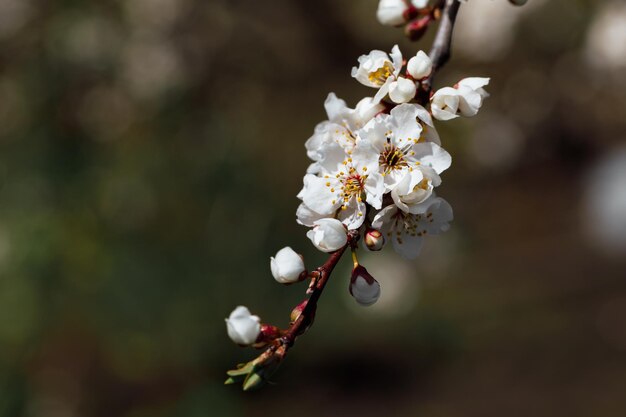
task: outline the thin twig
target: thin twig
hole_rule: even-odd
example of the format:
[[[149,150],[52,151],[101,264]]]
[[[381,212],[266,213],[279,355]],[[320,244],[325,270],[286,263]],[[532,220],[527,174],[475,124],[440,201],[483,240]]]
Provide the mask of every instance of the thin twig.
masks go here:
[[[427,102],[430,98],[434,77],[437,71],[447,63],[451,55],[451,44],[454,26],[460,5],[460,0],[441,0],[440,3],[442,5],[440,22],[429,56],[433,64],[431,75],[421,83],[421,94],[422,100]]]

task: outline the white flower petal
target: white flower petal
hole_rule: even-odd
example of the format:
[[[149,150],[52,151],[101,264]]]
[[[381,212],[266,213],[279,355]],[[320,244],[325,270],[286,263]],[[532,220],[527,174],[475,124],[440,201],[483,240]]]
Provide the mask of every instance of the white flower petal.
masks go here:
[[[393,81],[389,86],[389,96],[392,101],[399,104],[408,102],[415,97],[416,91],[416,87],[415,82],[403,77],[398,77],[397,81]]]

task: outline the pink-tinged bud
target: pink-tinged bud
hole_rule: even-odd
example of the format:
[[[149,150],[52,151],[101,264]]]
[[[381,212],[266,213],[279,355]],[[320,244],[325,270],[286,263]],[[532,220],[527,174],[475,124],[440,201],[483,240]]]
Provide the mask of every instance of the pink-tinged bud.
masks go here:
[[[412,20],[418,16],[419,14],[419,10],[415,7],[411,5],[405,11],[404,9],[403,15],[404,21],[408,21]]]
[[[290,319],[292,323],[298,320],[307,305],[309,300],[307,299],[298,304],[292,311],[290,315]],[[297,334],[301,334],[309,328],[313,322],[315,317],[316,309],[314,308],[308,311],[308,316],[304,318],[304,323],[302,324],[300,332]]]
[[[363,241],[366,248],[371,251],[377,251],[381,250],[384,245],[385,241],[383,234],[379,230],[370,228],[365,231]]]
[[[300,303],[295,307],[294,308],[291,313],[290,318],[292,322],[295,322],[301,314],[303,310],[304,310],[308,303],[308,298]],[[315,311],[315,310],[314,309],[311,313],[314,317]]]
[[[405,34],[410,40],[415,41],[419,40],[426,32],[427,29],[432,20],[432,16],[428,15],[412,21],[405,26]]]
[[[349,292],[355,299],[357,303],[364,306],[368,306],[374,304],[380,296],[380,284],[368,272],[363,266],[357,265],[353,270],[350,282]]]
[[[274,340],[281,336],[281,330],[277,327],[272,325],[266,324],[261,324],[260,332],[255,342],[254,347],[261,347]]]

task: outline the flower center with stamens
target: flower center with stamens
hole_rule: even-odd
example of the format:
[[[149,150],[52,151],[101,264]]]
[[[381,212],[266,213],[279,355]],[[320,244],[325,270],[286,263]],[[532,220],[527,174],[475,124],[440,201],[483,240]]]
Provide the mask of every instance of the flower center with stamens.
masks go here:
[[[395,146],[388,143],[385,146],[379,157],[379,165],[383,170],[384,174],[387,174],[393,170],[398,170],[408,166],[403,150]]]
[[[368,77],[371,82],[376,85],[381,86],[385,83],[387,79],[393,74],[393,67],[391,63],[387,61],[384,65],[375,71],[368,74]]]
[[[349,201],[352,197],[356,197],[359,203],[362,201],[362,196],[364,189],[364,183],[367,176],[361,176],[357,174],[352,175],[348,176],[344,179],[344,183],[342,188],[344,204],[343,203],[342,209],[345,209]]]

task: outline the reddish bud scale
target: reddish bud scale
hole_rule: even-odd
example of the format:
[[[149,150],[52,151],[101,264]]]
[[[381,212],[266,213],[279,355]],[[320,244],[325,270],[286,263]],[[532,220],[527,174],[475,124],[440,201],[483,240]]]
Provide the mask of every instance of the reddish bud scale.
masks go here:
[[[309,301],[308,299],[303,301],[294,308],[291,313],[290,318],[292,323],[298,320],[298,319],[306,307]],[[304,318],[304,322],[301,327],[301,331],[297,334],[301,334],[308,329],[313,322],[315,315],[315,309],[311,309],[308,316]]]
[[[263,347],[274,340],[282,336],[282,331],[277,327],[272,325],[266,324],[261,324],[260,332],[254,345],[255,348],[259,348]]]
[[[409,21],[414,19],[415,18],[420,14],[420,10],[419,10],[415,7],[411,5],[403,12],[403,17],[405,21]]]
[[[405,35],[413,41],[416,41],[423,37],[428,27],[432,20],[432,15],[428,15],[412,21],[405,26]]]

